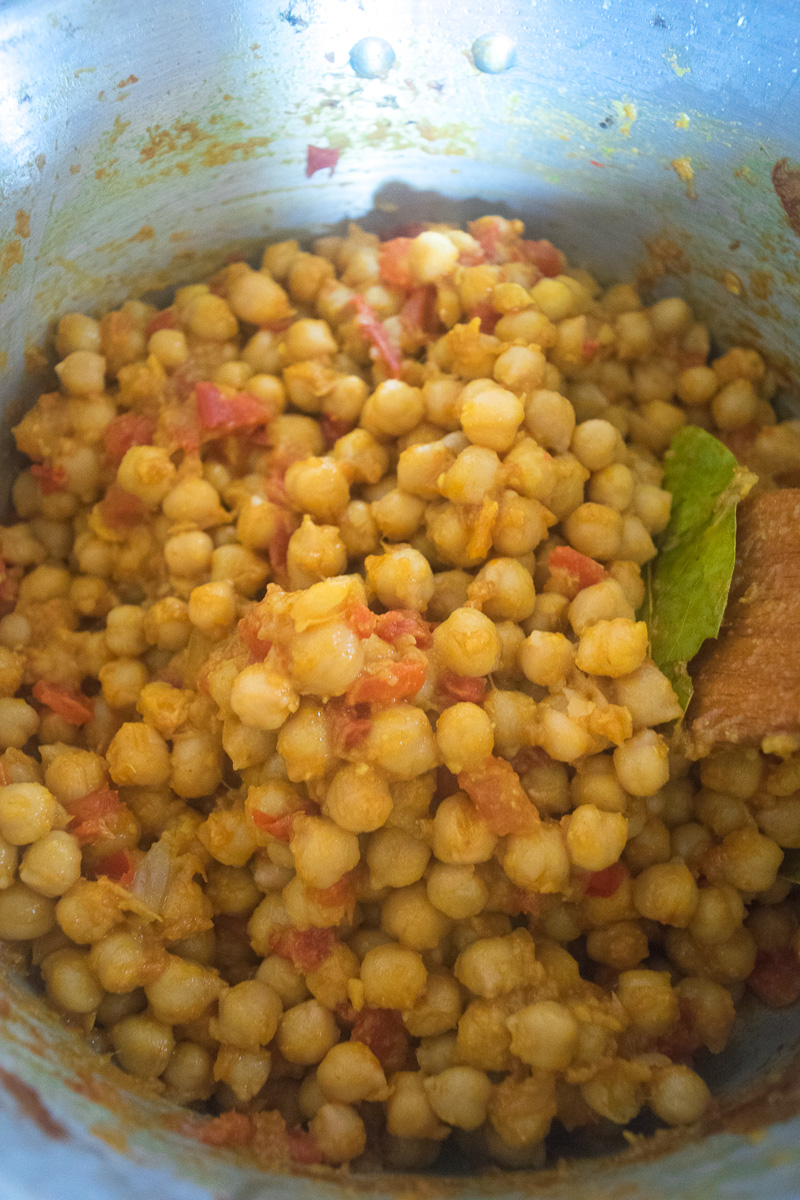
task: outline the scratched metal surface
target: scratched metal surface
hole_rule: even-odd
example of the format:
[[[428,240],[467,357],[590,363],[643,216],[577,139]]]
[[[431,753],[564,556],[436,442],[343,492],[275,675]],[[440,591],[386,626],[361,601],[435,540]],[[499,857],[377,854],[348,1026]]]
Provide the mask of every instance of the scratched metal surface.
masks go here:
[[[72,309],[98,313],[128,296],[198,278],[232,251],[253,254],[268,235],[318,231],[364,215],[370,229],[417,217],[465,219],[491,209],[525,217],[531,236],[550,236],[579,264],[608,279],[638,275],[652,294],[683,293],[706,316],[719,343],[735,339],[760,346],[789,377],[797,370],[800,308],[800,99],[797,7],[793,0],[665,0],[662,5],[634,0],[438,0],[225,0],[138,0],[0,0],[0,375],[6,426],[51,381],[45,361],[54,318]],[[0,1046],[0,1067],[37,1091],[47,1111],[39,1111],[27,1092],[0,1090],[0,1198],[188,1200],[341,1194],[334,1180],[270,1176],[240,1168],[229,1155],[202,1151],[167,1126],[175,1110],[103,1069],[100,1089],[92,1053],[58,1028],[9,969]],[[800,1196],[800,1120],[772,1124],[759,1139],[726,1132],[644,1162],[598,1163],[571,1176],[430,1184],[427,1193],[558,1197],[749,1198],[763,1188],[776,1200]],[[798,1015],[754,1012],[708,1077],[722,1096],[780,1063],[800,1040]],[[339,149],[337,169],[305,178],[307,144]],[[412,1183],[389,1178],[350,1184],[371,1194],[413,1190]],[[0,445],[0,482],[8,490],[12,460],[8,437]],[[362,38],[382,38],[352,54]]]

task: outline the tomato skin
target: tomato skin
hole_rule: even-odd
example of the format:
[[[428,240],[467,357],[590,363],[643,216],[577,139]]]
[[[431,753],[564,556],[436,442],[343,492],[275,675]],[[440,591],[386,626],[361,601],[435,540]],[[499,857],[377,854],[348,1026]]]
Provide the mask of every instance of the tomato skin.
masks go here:
[[[319,424],[325,444],[326,449],[330,449],[340,437],[351,431],[353,427],[352,423],[341,418],[336,417],[328,413],[323,412],[319,419]]]
[[[166,309],[156,314],[147,325],[145,329],[145,334],[148,339],[154,333],[159,330],[166,329],[173,329],[177,328],[177,322],[175,309],[171,306]]]
[[[601,564],[568,546],[561,546],[553,550],[549,555],[548,564],[551,578],[561,593],[572,599],[583,589],[598,583],[607,577],[608,573]]]
[[[380,662],[362,672],[348,689],[345,698],[348,705],[368,703],[386,704],[412,698],[424,686],[426,673],[425,664],[421,659],[410,659],[397,662]]]
[[[356,308],[358,316],[358,322],[363,333],[373,344],[392,378],[399,378],[402,366],[402,358],[400,352],[388,336],[383,325],[377,318],[372,308],[363,296],[357,294],[352,297],[352,302]]]
[[[439,676],[437,682],[438,690],[447,698],[450,703],[459,702],[469,702],[477,704],[481,704],[484,700],[487,688],[487,680],[483,677],[463,676],[451,671],[442,671]]]
[[[586,895],[593,898],[608,898],[614,895],[628,875],[627,869],[621,862],[617,862],[602,870],[593,873],[589,875],[585,891]]]
[[[118,466],[129,449],[135,445],[152,445],[156,427],[155,421],[144,414],[128,412],[119,414],[110,421],[103,433],[106,455],[110,463]]]
[[[310,178],[319,170],[329,169],[331,177],[342,153],[339,149],[331,147],[318,147],[308,144],[307,148],[306,177]]]
[[[563,271],[565,264],[564,256],[551,242],[545,239],[539,240],[521,240],[520,245],[520,251],[525,260],[533,263],[544,276],[551,277],[558,275]]]
[[[348,706],[342,701],[337,702],[329,702],[325,709],[330,742],[335,752],[341,756],[350,752],[363,742],[369,733],[372,723],[369,705]]]
[[[346,623],[359,638],[363,640],[367,639],[375,632],[377,623],[380,618],[376,617],[366,605],[358,603],[353,605],[348,611],[345,618]]]
[[[253,1137],[254,1131],[252,1118],[247,1114],[231,1110],[210,1119],[202,1124],[196,1134],[197,1139],[204,1144],[213,1147],[242,1148],[249,1144]]]
[[[352,911],[355,904],[356,896],[355,880],[352,871],[344,875],[334,884],[327,888],[321,888],[307,887],[307,891],[312,901],[320,906],[330,908],[343,908]]]
[[[783,1008],[794,1004],[800,997],[800,958],[793,947],[789,946],[771,951],[759,950],[754,968],[746,982],[751,991],[766,1005],[772,1008]]]
[[[30,469],[31,475],[38,480],[42,494],[46,496],[64,491],[67,477],[65,469],[61,466],[43,463],[33,463]]]
[[[493,334],[496,326],[501,316],[489,302],[484,302],[475,306],[469,313],[470,318],[478,317],[480,320],[480,332],[486,334]]]
[[[93,718],[94,710],[91,701],[80,693],[56,683],[40,680],[34,684],[32,691],[34,699],[62,717],[67,723],[77,726],[83,725]]]
[[[67,827],[68,832],[74,835],[81,846],[90,845],[114,833],[115,817],[126,808],[116,791],[109,788],[101,788],[87,794],[68,807],[71,819]]]
[[[406,290],[412,288],[414,281],[410,270],[409,259],[409,253],[413,238],[408,236],[394,238],[382,243],[378,248],[379,277],[384,284]]]
[[[429,284],[414,289],[401,309],[400,316],[403,323],[410,331],[426,337],[436,336],[442,328],[436,308],[437,293],[435,285]]]
[[[195,387],[195,398],[197,418],[201,428],[215,438],[244,429],[268,423],[272,415],[261,401],[246,392],[231,396],[226,396],[217,385],[206,381],[199,381]]]
[[[103,875],[119,883],[124,887],[128,887],[134,878],[134,868],[132,858],[126,849],[114,853],[101,860],[96,864],[94,871],[97,876]]]
[[[499,836],[528,833],[540,820],[538,812],[523,789],[518,776],[508,761],[489,755],[480,768],[459,772],[458,779],[459,787],[468,794],[479,814],[491,832]]]
[[[140,498],[125,490],[115,480],[108,488],[105,495],[98,505],[100,515],[104,523],[111,528],[129,528],[141,523],[146,515],[144,505]]]
[[[403,610],[397,609],[378,615],[375,621],[375,633],[383,640],[395,646],[401,638],[411,636],[417,648],[426,649],[432,644],[432,633],[430,623],[426,621],[414,610]]]
[[[287,1130],[286,1134],[288,1154],[292,1162],[304,1165],[318,1165],[324,1163],[324,1158],[317,1142],[311,1133],[298,1128]]]
[[[315,971],[327,960],[338,942],[336,930],[316,928],[305,930],[287,928],[274,931],[269,942],[274,953],[291,961],[297,970],[307,973]]]
[[[350,1040],[361,1042],[369,1047],[381,1063],[387,1076],[403,1068],[408,1054],[409,1040],[402,1022],[402,1014],[396,1010],[364,1007],[356,1014]]]

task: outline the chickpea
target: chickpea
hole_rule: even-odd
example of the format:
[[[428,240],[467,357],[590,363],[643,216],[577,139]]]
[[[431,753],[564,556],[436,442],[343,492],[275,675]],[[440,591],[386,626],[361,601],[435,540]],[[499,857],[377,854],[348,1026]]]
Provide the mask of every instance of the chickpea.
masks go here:
[[[434,631],[434,646],[447,668],[463,675],[476,676],[488,674],[494,669],[500,649],[499,639],[494,625],[486,616],[474,609],[458,608]]]

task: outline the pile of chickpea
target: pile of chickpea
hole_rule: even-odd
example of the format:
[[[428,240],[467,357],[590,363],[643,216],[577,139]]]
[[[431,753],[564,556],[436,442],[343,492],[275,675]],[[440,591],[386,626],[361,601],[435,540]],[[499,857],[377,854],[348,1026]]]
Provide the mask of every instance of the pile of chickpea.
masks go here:
[[[641,573],[670,517],[660,461],[675,432],[688,421],[731,438],[760,426],[794,466],[796,430],[777,425],[769,401],[775,382],[758,353],[737,347],[708,364],[709,335],[681,298],[644,305],[634,286],[601,287],[546,243],[524,241],[522,223],[486,216],[464,231],[437,225],[385,243],[355,227],[304,252],[293,240],[267,246],[260,270],[235,261],[206,284],[179,288],[166,311],[134,300],[98,320],[70,313],[57,326],[59,391],[43,395],[14,431],[32,464],[14,483],[15,522],[0,529],[0,937],[22,946],[53,1007],[101,1053],[203,1115],[206,1140],[241,1145],[267,1112],[285,1134],[265,1157],[378,1169],[429,1168],[449,1137],[477,1162],[541,1166],[549,1129],[630,1123],[645,1106],[671,1126],[697,1122],[711,1101],[691,1056],[724,1049],[746,981],[769,1003],[787,1003],[797,965],[798,903],[779,873],[784,847],[800,847],[800,756],[729,747],[694,765],[669,746],[679,706],[670,683],[649,657]]]

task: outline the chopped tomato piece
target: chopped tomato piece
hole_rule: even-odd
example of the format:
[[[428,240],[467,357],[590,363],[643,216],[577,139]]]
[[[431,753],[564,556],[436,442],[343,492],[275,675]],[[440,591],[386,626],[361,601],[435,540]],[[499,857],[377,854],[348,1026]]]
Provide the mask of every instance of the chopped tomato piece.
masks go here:
[[[91,844],[115,833],[115,816],[126,808],[116,792],[108,788],[102,788],[89,793],[68,807],[71,819],[67,828],[77,839],[81,845]]]
[[[40,680],[33,685],[33,697],[39,702],[52,710],[69,724],[77,726],[83,725],[94,717],[94,709],[90,700],[78,691],[57,683]]]
[[[427,649],[432,643],[431,625],[414,610],[389,610],[376,618],[375,631],[380,638],[392,645],[396,645],[402,638],[411,637],[418,648]]]
[[[402,365],[402,357],[399,350],[390,339],[383,325],[376,316],[372,308],[363,296],[357,294],[352,298],[358,314],[358,322],[363,333],[372,342],[392,378],[399,378]]]
[[[702,1045],[702,1041],[696,1032],[690,1012],[681,1004],[680,1018],[677,1024],[667,1033],[658,1038],[653,1045],[653,1051],[665,1055],[675,1062],[689,1062]]]
[[[365,604],[356,603],[349,609],[345,618],[346,622],[359,638],[363,640],[371,636],[375,629],[378,618]]]
[[[724,431],[719,434],[720,439],[735,456],[740,459],[752,448],[761,428],[758,424],[751,422],[734,430]]]
[[[463,676],[451,671],[445,670],[438,677],[438,690],[448,699],[454,701],[466,701],[479,704],[484,700],[487,687],[487,680],[483,677]]]
[[[489,302],[482,302],[475,306],[470,312],[470,318],[478,317],[480,320],[480,333],[493,334],[501,315]]]
[[[288,547],[293,530],[292,522],[287,512],[285,519],[281,520],[275,533],[269,542],[268,551],[268,557],[272,567],[275,572],[285,571],[288,560]]]
[[[481,246],[485,261],[492,263],[496,261],[506,222],[501,218],[488,216],[469,223],[469,232]]]
[[[766,1005],[773,1008],[782,1008],[794,1004],[800,997],[800,959],[795,949],[791,945],[770,951],[759,950],[754,968],[746,982],[751,991]]]
[[[263,617],[258,605],[247,613],[238,623],[238,633],[250,652],[251,660],[262,661],[266,658],[272,646],[272,640],[259,638],[263,625]]]
[[[326,908],[344,908],[352,911],[356,901],[355,882],[352,871],[344,875],[334,884],[327,888],[321,888],[307,887],[307,891],[312,902]]]
[[[340,149],[331,147],[318,147],[308,144],[307,151],[306,178],[311,178],[317,171],[329,168],[332,177],[341,153]]]
[[[402,1015],[398,1010],[364,1007],[357,1013],[351,1035],[351,1040],[362,1042],[369,1047],[381,1063],[387,1076],[403,1068],[408,1054],[409,1040],[402,1021]]]
[[[522,240],[518,245],[525,260],[533,263],[544,276],[552,277],[562,272],[565,264],[564,256],[551,242],[545,239],[539,240]]]
[[[252,810],[252,817],[254,824],[261,830],[270,834],[278,840],[288,843],[291,839],[293,822],[298,813],[297,811],[275,817],[258,810]]]
[[[314,928],[306,930],[287,928],[278,929],[271,935],[270,944],[274,953],[291,961],[297,970],[307,973],[316,971],[327,959],[339,941],[335,929]]]
[[[252,1118],[247,1114],[231,1110],[204,1122],[199,1128],[192,1126],[189,1131],[203,1144],[214,1147],[241,1148],[249,1144],[254,1136],[254,1127]]]
[[[304,1165],[312,1165],[321,1164],[324,1160],[322,1152],[315,1138],[311,1133],[300,1128],[287,1130],[286,1137],[289,1157],[292,1162]]]
[[[399,226],[395,227],[391,233],[391,237],[387,238],[387,242],[393,240],[402,238],[412,240],[428,229],[428,225],[423,222],[406,222]]]
[[[117,482],[112,482],[108,488],[104,497],[99,503],[99,509],[101,517],[105,524],[111,528],[122,528],[134,526],[141,523],[144,519],[145,511],[143,503],[139,498],[121,487]]]
[[[132,858],[126,849],[107,856],[98,862],[94,869],[96,876],[105,876],[116,881],[124,887],[128,887],[133,880],[135,874]]]
[[[141,413],[127,412],[118,415],[111,420],[104,430],[103,437],[107,457],[112,464],[119,465],[127,452],[133,445],[152,445],[157,423],[151,418]]]
[[[42,494],[46,496],[59,492],[64,491],[67,477],[65,469],[60,465],[34,463],[30,469],[32,475],[38,480]]]
[[[177,322],[175,308],[171,306],[156,314],[150,321],[145,328],[145,334],[148,339],[154,333],[160,330],[177,328]]]
[[[331,743],[337,753],[344,754],[353,750],[367,737],[372,724],[369,707],[365,704],[352,707],[340,702],[329,702],[325,710],[327,718]]]
[[[185,403],[163,409],[160,416],[160,424],[167,447],[171,453],[179,449],[191,454],[198,452],[200,445],[200,433],[197,422],[196,406],[190,401],[195,387],[195,381],[187,379],[186,384],[177,389],[184,397]],[[172,377],[171,384],[175,382],[176,371]]]
[[[13,610],[18,596],[19,585],[23,572],[22,566],[10,567],[0,556],[0,615],[4,615]]]
[[[242,393],[232,396],[225,396],[218,386],[205,380],[197,383],[195,391],[197,417],[201,428],[212,433],[215,438],[247,428],[267,424],[273,415],[258,398],[246,393]]]
[[[410,270],[409,251],[414,237],[408,236],[394,238],[382,243],[378,250],[379,276],[382,282],[394,287],[405,289],[413,288],[414,281]]]
[[[600,341],[596,339],[584,339],[582,347],[583,355],[586,358],[591,360],[600,349],[601,345]]]
[[[264,477],[263,486],[265,494],[271,502],[280,505],[288,505],[288,498],[285,485],[285,472],[292,463],[288,461],[280,474],[276,472]]]
[[[548,564],[551,578],[558,584],[558,591],[572,599],[580,591],[601,581],[607,577],[607,572],[601,564],[568,546],[560,546],[550,553]]]
[[[553,762],[544,750],[539,747],[526,746],[521,749],[510,761],[515,771],[521,776],[535,767],[545,766]]]
[[[514,888],[510,896],[509,907],[511,915],[525,914],[530,915],[537,915],[541,911],[542,903],[542,895],[520,888]]]
[[[602,870],[596,871],[589,875],[585,891],[586,895],[593,898],[608,898],[614,895],[628,875],[627,867],[619,861]]]
[[[437,294],[435,285],[431,284],[414,289],[400,311],[400,318],[410,331],[428,336],[434,336],[439,333],[442,327],[436,307]]]
[[[293,820],[300,815],[315,815],[318,811],[316,805],[310,800],[305,800],[295,810],[275,816],[257,809],[251,810],[253,820],[257,827],[280,840],[288,842],[291,837]]]
[[[518,775],[508,761],[489,755],[480,768],[470,771],[461,771],[458,776],[459,785],[470,796],[479,814],[491,831],[499,836],[527,833],[539,820],[539,814],[522,787]]]
[[[323,412],[319,420],[320,429],[327,449],[331,448],[339,438],[350,432],[353,427],[353,423],[342,418],[339,418],[327,413]]]
[[[420,659],[410,659],[397,662],[384,660],[365,668],[348,689],[346,695],[346,704],[353,705],[371,703],[387,704],[413,697],[424,685],[426,676],[425,663]]]

